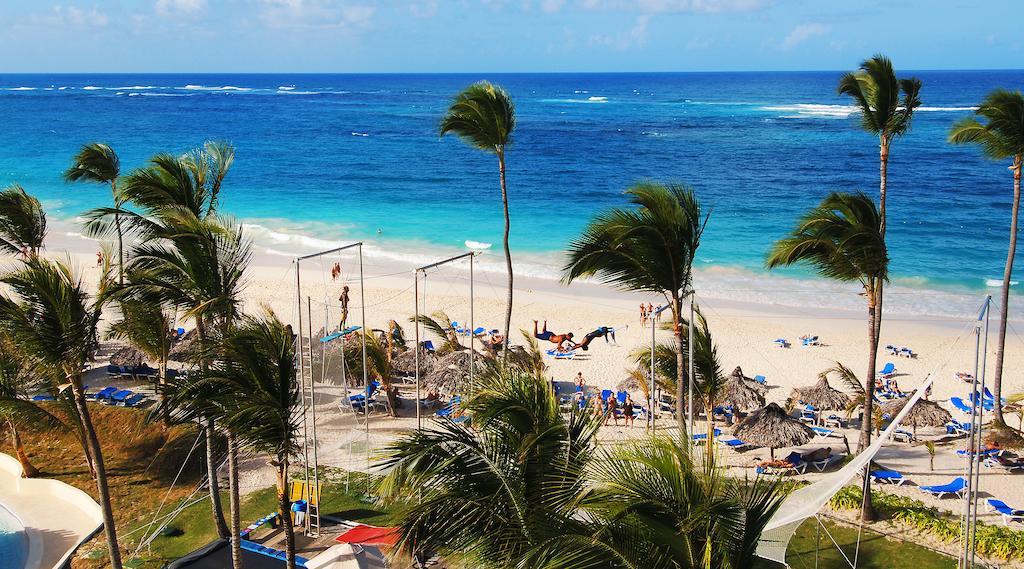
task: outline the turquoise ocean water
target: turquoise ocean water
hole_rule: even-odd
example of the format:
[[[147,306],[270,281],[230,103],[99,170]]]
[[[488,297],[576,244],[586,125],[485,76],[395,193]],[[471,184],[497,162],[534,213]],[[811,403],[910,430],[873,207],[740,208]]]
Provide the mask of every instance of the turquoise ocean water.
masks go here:
[[[128,170],[158,151],[182,152],[209,139],[227,140],[237,146],[237,159],[223,194],[225,209],[250,224],[258,243],[272,252],[291,253],[349,239],[372,239],[378,251],[427,257],[459,249],[465,240],[500,243],[501,214],[496,161],[452,138],[439,139],[436,126],[453,93],[482,77],[504,84],[516,99],[519,124],[508,157],[514,247],[525,273],[556,275],[560,251],[596,211],[623,203],[622,191],[638,179],[671,180],[692,184],[712,214],[699,266],[731,268],[756,277],[769,244],[791,226],[796,216],[831,190],[860,189],[877,195],[877,140],[860,130],[849,101],[834,94],[839,72],[779,73],[395,75],[0,75],[0,185],[18,182],[43,199],[52,216],[71,221],[84,210],[110,201],[106,187],[64,184],[59,175],[81,143],[100,139],[114,145]],[[1011,182],[1006,165],[985,160],[976,149],[949,146],[944,140],[952,122],[966,116],[992,87],[1020,88],[1023,71],[912,72],[923,81],[922,100],[910,133],[895,144],[890,162],[889,235],[895,282],[912,287],[980,293],[1001,277],[1008,231]]]

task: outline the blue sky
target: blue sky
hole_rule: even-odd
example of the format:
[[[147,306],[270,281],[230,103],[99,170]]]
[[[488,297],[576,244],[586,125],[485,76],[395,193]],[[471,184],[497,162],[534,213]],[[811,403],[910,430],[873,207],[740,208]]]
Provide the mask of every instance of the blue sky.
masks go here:
[[[848,69],[877,51],[891,56],[900,69],[984,69],[1021,67],[1022,41],[1019,26],[1019,0],[986,0],[984,12],[967,0],[864,0],[860,1],[806,0],[419,0],[409,2],[357,0],[0,0],[0,72],[449,72],[791,70]]]

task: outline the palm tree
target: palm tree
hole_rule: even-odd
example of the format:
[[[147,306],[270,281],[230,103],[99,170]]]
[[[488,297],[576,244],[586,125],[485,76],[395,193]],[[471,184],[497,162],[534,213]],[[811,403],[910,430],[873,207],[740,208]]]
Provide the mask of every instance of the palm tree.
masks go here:
[[[677,402],[682,402],[686,376],[682,307],[683,299],[692,293],[692,264],[708,217],[702,217],[700,204],[692,189],[681,185],[644,182],[635,185],[625,192],[636,209],[614,208],[595,217],[584,231],[569,247],[569,260],[563,270],[563,281],[567,284],[581,277],[597,276],[602,280],[628,290],[663,294],[672,310],[672,320],[677,349]],[[680,429],[684,429],[684,418],[680,408],[677,417]]]
[[[69,182],[84,181],[107,184],[110,186],[113,203],[112,215],[114,220],[114,230],[117,240],[117,245],[119,277],[119,285],[124,283],[124,231],[122,225],[123,206],[125,202],[125,198],[118,188],[117,182],[120,175],[120,161],[118,155],[109,145],[102,143],[89,143],[84,145],[74,157],[71,165],[64,173],[64,179]],[[103,215],[103,210],[95,210],[85,215],[96,214]]]
[[[228,412],[222,420],[229,431],[240,434],[242,444],[256,452],[269,454],[277,475],[279,514],[285,528],[287,548],[287,562],[289,569],[296,568],[294,528],[292,524],[288,491],[290,457],[298,454],[301,449],[300,433],[301,407],[298,383],[294,366],[295,350],[291,334],[273,313],[269,313],[263,318],[246,318],[240,327],[234,330],[222,340],[221,359],[206,376],[206,380],[221,394],[230,394],[231,398],[223,405]]]
[[[462,344],[448,315],[442,311],[436,311],[429,316],[424,314],[408,318],[410,323],[418,323],[426,329],[441,338],[443,343],[438,349],[439,355],[446,355],[453,352],[467,349]]]
[[[480,150],[495,154],[498,160],[500,186],[503,204],[504,222],[503,244],[507,271],[507,300],[504,327],[504,354],[508,350],[513,298],[513,271],[509,244],[510,222],[506,177],[505,152],[510,143],[516,120],[514,106],[510,95],[501,87],[482,80],[468,87],[456,96],[440,124],[440,137],[452,132],[468,144]]]
[[[956,123],[951,130],[948,140],[954,144],[979,144],[986,155],[995,160],[1013,159],[1010,168],[1013,174],[1013,195],[1009,244],[1001,291],[1000,320],[993,385],[993,389],[997,402],[1001,396],[1009,297],[1017,240],[1019,206],[1021,195],[1021,175],[1024,164],[1024,96],[1018,91],[995,90],[989,94],[976,111],[976,115],[984,118],[986,122],[982,123],[974,118],[966,118]],[[1005,426],[1001,405],[995,405],[994,411],[996,422]]]
[[[877,287],[888,278],[888,258],[885,240],[881,232],[881,215],[873,200],[862,193],[855,194],[834,192],[804,215],[790,235],[776,242],[768,254],[766,265],[769,269],[797,264],[808,264],[824,277],[845,282],[858,282],[861,286],[868,303],[868,362],[866,375],[861,390],[864,395],[864,415],[858,447],[859,452],[870,444],[871,437],[872,399],[878,341],[876,322],[877,314]],[[873,516],[869,490],[866,495],[864,515],[866,519]]]
[[[158,392],[162,398],[163,388],[167,375],[167,364],[175,336],[173,325],[174,319],[160,304],[128,299],[119,303],[121,319],[111,324],[107,334],[108,338],[126,341],[156,363],[158,367]],[[166,414],[163,419],[168,422],[170,417]]]
[[[47,231],[46,216],[38,199],[30,195],[17,183],[0,191],[0,250],[26,258],[37,255],[43,245]]]
[[[102,510],[111,568],[121,569],[121,559],[102,451],[84,394],[83,371],[96,348],[96,331],[101,306],[92,302],[81,280],[65,264],[31,256],[23,266],[3,276],[0,281],[8,286],[13,296],[0,296],[0,325],[20,351],[31,356],[38,364],[46,369],[45,374],[69,389],[85,436],[85,450],[94,465],[99,498]]]
[[[887,173],[889,154],[892,141],[910,130],[914,110],[921,104],[919,97],[921,81],[915,78],[897,79],[891,60],[880,54],[862,62],[859,71],[844,74],[838,82],[838,94],[852,96],[860,113],[862,129],[877,136],[879,140],[879,194],[880,234],[884,238],[886,233]],[[883,301],[883,283],[879,282],[875,288],[876,304],[875,335],[880,337]]]
[[[31,359],[22,354],[6,335],[0,335],[0,418],[7,424],[17,458],[21,464],[24,478],[32,478],[39,474],[38,468],[32,465],[26,452],[19,430],[21,426],[30,425],[36,428],[58,428],[63,426],[63,422],[56,416],[28,397],[28,389],[45,385],[45,379],[38,376],[41,369],[34,369]]]
[[[561,414],[549,381],[531,371],[509,366],[488,366],[476,379],[472,397],[463,404],[475,427],[449,420],[439,420],[431,427],[405,435],[385,449],[387,473],[378,489],[382,496],[394,498],[422,496],[400,514],[398,525],[402,534],[397,548],[408,554],[436,550],[449,560],[477,567],[539,566],[519,563],[535,548],[581,524],[572,516],[585,487],[584,470],[596,451],[596,434],[601,423],[589,412]]]

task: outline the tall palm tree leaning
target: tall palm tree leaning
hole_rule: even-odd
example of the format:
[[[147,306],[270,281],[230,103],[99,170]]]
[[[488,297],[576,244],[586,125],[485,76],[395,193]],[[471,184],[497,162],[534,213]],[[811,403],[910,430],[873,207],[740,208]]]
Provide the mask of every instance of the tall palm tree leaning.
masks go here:
[[[684,388],[686,384],[685,346],[682,311],[683,299],[692,293],[692,266],[708,216],[702,216],[700,204],[692,189],[682,185],[641,182],[625,191],[634,208],[614,208],[596,216],[568,249],[569,260],[563,270],[563,282],[567,284],[578,278],[596,276],[603,281],[627,290],[663,294],[671,309],[677,350],[676,381],[677,420],[681,430],[685,426],[682,408]]]
[[[119,303],[121,319],[111,324],[107,334],[108,338],[126,341],[158,364],[157,394],[163,399],[168,366],[167,366],[175,335],[173,329],[173,316],[167,312],[161,304],[135,300],[125,300]],[[170,418],[167,406],[161,406],[164,422],[169,424]]]
[[[513,300],[513,270],[509,244],[510,222],[506,176],[505,154],[515,128],[515,111],[511,96],[502,87],[484,81],[471,85],[457,95],[442,120],[440,126],[440,137],[452,132],[475,148],[495,154],[498,160],[500,186],[503,205],[504,223],[503,246],[507,271],[507,301],[504,328],[504,355],[508,350]]]
[[[1017,240],[1019,207],[1021,195],[1021,176],[1024,163],[1024,96],[1018,91],[995,90],[990,93],[976,111],[976,115],[985,119],[983,123],[974,118],[965,118],[954,125],[949,135],[949,141],[954,144],[979,144],[986,155],[995,160],[1013,159],[1010,168],[1013,174],[1013,195],[1008,253],[1005,265],[1001,293],[999,332],[993,382],[993,389],[997,402],[1001,396],[1005,338],[1007,323],[1009,295]],[[996,421],[1002,425],[1006,425],[1001,406],[996,404],[994,411]]]
[[[63,426],[62,421],[39,404],[28,397],[29,389],[40,386],[45,381],[38,376],[39,369],[34,366],[30,358],[25,356],[5,334],[0,333],[0,419],[7,424],[16,456],[22,466],[22,476],[29,478],[37,476],[40,472],[30,461],[22,440],[19,428],[29,425],[37,429],[44,428],[55,428]]]
[[[85,434],[85,452],[90,456],[94,466],[111,568],[121,569],[122,565],[111,501],[101,448],[85,397],[83,383],[83,371],[96,347],[96,330],[100,315],[99,306],[91,302],[83,284],[65,264],[32,256],[18,269],[3,276],[0,281],[8,287],[13,296],[0,296],[0,325],[18,348],[32,357],[47,370],[44,375],[60,383],[60,388],[70,388],[76,413]]]
[[[121,211],[125,201],[124,196],[119,192],[117,183],[120,172],[120,163],[118,155],[109,145],[102,143],[90,143],[84,145],[74,157],[72,164],[64,173],[64,179],[69,182],[84,181],[109,184],[114,202],[113,213],[117,242],[119,285],[124,283],[124,267],[123,232]]]
[[[769,252],[766,262],[767,269],[798,264],[810,265],[822,276],[839,281],[860,283],[868,303],[868,337],[869,355],[863,389],[865,406],[858,448],[858,452],[870,445],[873,392],[878,341],[876,322],[877,314],[877,289],[888,277],[888,256],[884,238],[881,232],[881,215],[874,201],[863,193],[844,193],[834,192],[804,215],[790,235],[776,242]],[[864,519],[873,519],[869,486],[865,496]]]
[[[890,148],[893,140],[909,131],[914,111],[921,103],[919,96],[921,81],[915,78],[897,79],[891,61],[886,56],[878,54],[862,62],[859,71],[844,74],[840,79],[837,88],[839,93],[853,98],[860,113],[861,125],[864,130],[877,136],[879,140],[879,194],[880,232],[884,239],[886,231],[887,173]],[[883,301],[883,283],[878,283],[877,289],[875,335],[880,336]]]
[[[19,184],[14,184],[0,191],[0,250],[15,255],[19,255],[25,258],[36,256],[43,246],[47,230],[46,215],[38,199],[30,195]]]

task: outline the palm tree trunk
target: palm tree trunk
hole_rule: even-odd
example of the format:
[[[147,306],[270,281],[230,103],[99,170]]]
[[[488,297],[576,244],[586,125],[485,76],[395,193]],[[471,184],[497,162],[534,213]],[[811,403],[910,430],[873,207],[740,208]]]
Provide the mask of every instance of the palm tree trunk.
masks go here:
[[[233,569],[242,569],[243,565],[241,556],[240,519],[240,502],[238,478],[237,441],[233,432],[228,429],[227,434],[229,484],[230,529],[231,556]]]
[[[159,368],[158,372],[159,402],[161,410],[161,418],[165,426],[170,426],[170,410],[166,404],[166,399],[167,371],[168,367],[166,354],[160,358],[158,366]]]
[[[504,327],[504,339],[502,361],[507,361],[507,354],[509,349],[511,318],[513,303],[513,270],[509,243],[510,229],[510,220],[506,180],[506,171],[504,153],[503,149],[498,151],[500,183],[503,204],[504,224],[503,244],[507,273],[507,300]],[[472,339],[469,347],[472,349]]]
[[[887,177],[887,171],[890,143],[887,135],[884,132],[880,137],[880,155],[879,170],[880,174],[879,191],[880,234],[884,239],[886,228],[886,211]]]
[[[681,300],[677,295],[673,295],[672,300],[672,310],[674,322],[674,335],[676,343],[676,367],[677,365],[676,407],[677,423],[681,434],[685,435],[686,429],[686,419],[683,412],[684,390],[687,379],[685,348],[683,337],[681,322]],[[655,326],[654,320],[650,321],[651,326]]]
[[[214,452],[215,436],[214,421],[210,418],[204,428],[206,440],[206,461],[209,493],[211,501],[212,513],[219,537],[223,539],[229,537],[230,533],[224,517],[223,509],[220,496],[219,482],[217,474],[217,465]]]
[[[21,465],[23,473],[23,477],[27,478],[31,478],[38,476],[39,472],[37,468],[32,465],[26,452],[17,427],[13,421],[9,420],[8,423],[12,438],[12,443],[16,453],[17,458]]]
[[[288,497],[287,487],[288,473],[288,462],[279,457],[278,476],[278,495],[279,513],[285,533],[286,541],[287,565],[287,569],[296,569],[296,562],[295,560],[296,550],[294,529],[290,513],[291,503]]]
[[[1006,331],[1007,327],[1009,295],[1017,240],[1019,207],[1021,194],[1021,185],[1022,163],[1024,163],[1024,155],[1017,154],[1014,158],[1013,167],[1013,198],[1009,246],[1004,272],[1001,294],[999,333],[996,351],[996,357],[992,391],[995,397],[994,412],[995,422],[999,425],[1005,425],[1001,403],[1002,377]]]
[[[872,432],[874,379],[876,372],[877,346],[878,348],[876,292],[873,288],[878,285],[875,279],[871,278],[869,282],[872,283],[871,290],[866,291],[868,300],[868,329],[869,355],[866,375],[864,381],[864,411],[858,448],[858,452],[862,452],[870,445]],[[872,503],[871,490],[869,479],[870,463],[865,467],[863,491],[862,516],[863,521],[872,521],[876,518]]]
[[[71,382],[74,401],[84,430],[89,453],[91,454],[96,473],[96,480],[108,549],[111,569],[122,569],[122,565],[111,501],[102,453],[101,449],[82,388],[80,378],[74,378]]]
[[[124,284],[124,266],[123,243],[123,232],[119,212],[115,211],[115,224],[118,242],[118,259],[119,281],[120,286]],[[110,182],[115,204],[115,208],[120,209],[121,205],[120,201],[117,196],[116,182],[116,178]]]

